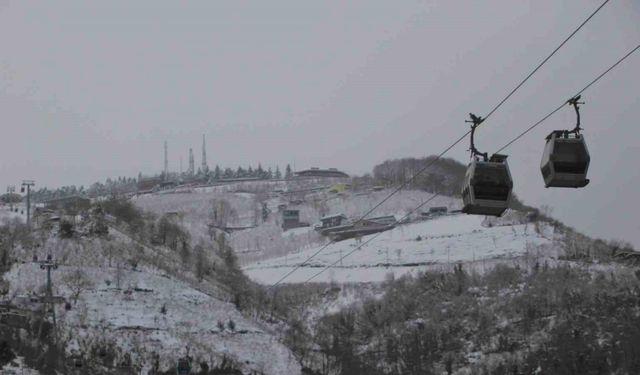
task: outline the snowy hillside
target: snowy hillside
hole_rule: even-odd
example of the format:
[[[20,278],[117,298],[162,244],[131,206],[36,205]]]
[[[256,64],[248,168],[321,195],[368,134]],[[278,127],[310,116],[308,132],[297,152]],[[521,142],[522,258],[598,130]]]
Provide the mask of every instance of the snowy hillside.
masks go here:
[[[9,286],[3,301],[28,310],[38,310],[42,305],[28,301],[33,294],[41,295],[45,294],[46,274],[37,263],[30,262],[35,255],[42,261],[49,253],[60,266],[52,272],[53,294],[63,296],[70,305],[57,304],[56,312],[59,331],[58,338],[68,355],[79,355],[93,368],[104,368],[99,352],[107,350],[110,365],[128,361],[147,373],[158,358],[159,369],[174,369],[177,359],[185,355],[188,346],[195,365],[205,362],[212,366],[230,364],[246,373],[283,374],[300,374],[300,366],[290,350],[279,342],[280,333],[254,318],[248,313],[242,314],[233,303],[229,285],[223,284],[216,278],[224,273],[224,266],[211,247],[207,247],[201,257],[196,256],[185,258],[178,252],[161,245],[153,245],[128,232],[111,227],[105,236],[75,235],[71,238],[60,238],[58,225],[47,229],[39,229],[29,243],[34,247],[25,247],[18,241],[11,255],[17,260],[2,276]],[[196,276],[195,262],[206,265],[204,275]],[[78,222],[77,230],[84,233],[83,225]]]
[[[225,356],[239,364],[247,371],[260,371],[266,374],[297,374],[301,371],[289,350],[278,342],[268,330],[243,317],[232,304],[195,290],[188,285],[162,273],[152,273],[104,267],[62,267],[53,273],[53,282],[57,287],[54,293],[69,296],[75,291],[64,282],[74,271],[81,270],[91,278],[90,286],[80,292],[77,303],[71,302],[72,308],[68,311],[62,308],[57,309],[63,340],[69,340],[66,346],[71,355],[76,350],[86,353],[92,348],[113,344],[119,351],[135,353],[134,362],[149,370],[153,360],[153,353],[160,354],[161,367],[166,368],[173,366],[178,355],[184,355],[186,346],[190,347],[190,354],[197,361],[205,360],[220,363]],[[23,295],[45,283],[45,274],[37,265],[29,263],[14,267],[4,278],[10,282],[12,295]],[[116,288],[116,278],[119,278],[120,289]]]
[[[537,251],[546,245],[551,245],[553,233],[552,228],[546,227],[541,235],[535,232],[533,225],[526,224],[487,227],[482,225],[484,217],[460,214],[446,216],[430,220],[404,225],[383,233],[313,280],[317,282],[367,282],[382,281],[391,273],[398,276],[408,273],[415,273],[434,266],[442,267],[452,263],[510,258],[519,256],[529,251]],[[316,252],[320,248],[312,248],[292,255],[256,262],[244,267],[245,273],[254,280],[264,284],[272,284]],[[285,282],[292,283],[303,282],[357,247],[355,238],[331,244],[318,255],[287,278]],[[374,235],[362,237],[362,243],[366,242]]]

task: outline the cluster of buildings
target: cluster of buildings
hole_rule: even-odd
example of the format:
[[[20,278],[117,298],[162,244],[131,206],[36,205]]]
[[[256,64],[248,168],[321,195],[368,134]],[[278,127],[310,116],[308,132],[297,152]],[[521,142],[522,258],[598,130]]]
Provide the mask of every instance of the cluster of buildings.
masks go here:
[[[337,241],[352,238],[356,238],[371,234],[388,230],[393,228],[399,224],[395,216],[391,215],[369,218],[361,218],[357,220],[351,220],[345,214],[337,214],[327,215],[320,218],[320,223],[313,228],[321,234]],[[299,221],[299,210],[282,209],[282,226],[284,230],[310,225],[307,223],[303,223]],[[460,212],[460,210],[449,211],[446,206],[440,206],[436,207],[431,207],[426,211],[421,212],[418,220],[428,220],[450,214],[455,214]]]

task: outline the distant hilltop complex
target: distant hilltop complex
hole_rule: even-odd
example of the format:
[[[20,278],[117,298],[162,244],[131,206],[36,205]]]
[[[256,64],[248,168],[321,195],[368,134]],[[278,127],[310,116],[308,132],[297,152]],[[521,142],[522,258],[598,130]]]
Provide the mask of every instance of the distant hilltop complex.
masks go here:
[[[179,172],[173,172],[169,170],[168,155],[168,143],[164,141],[164,168],[161,174],[153,176],[145,176],[139,175],[137,183],[138,192],[154,191],[173,188],[184,185],[206,185],[214,183],[235,182],[240,181],[303,178],[349,178],[349,175],[335,168],[323,169],[316,167],[294,172],[289,164],[283,172],[277,166],[274,172],[271,168],[265,169],[259,163],[256,169],[250,166],[246,168],[240,167],[236,169],[226,168],[222,169],[217,164],[213,169],[209,168],[207,161],[206,144],[205,136],[203,135],[201,152],[202,158],[200,167],[196,171],[193,148],[189,148],[188,155],[188,168],[183,172],[181,166]]]

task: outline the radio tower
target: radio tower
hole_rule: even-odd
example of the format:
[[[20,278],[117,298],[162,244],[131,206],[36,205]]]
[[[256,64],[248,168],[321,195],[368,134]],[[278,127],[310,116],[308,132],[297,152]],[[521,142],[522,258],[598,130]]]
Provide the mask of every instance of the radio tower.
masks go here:
[[[189,165],[187,173],[191,176],[194,175],[195,171],[194,159],[192,147],[189,150]]]
[[[167,180],[168,178],[168,147],[167,142],[165,139],[164,146],[164,179]]]
[[[205,135],[203,134],[202,153],[202,164],[201,169],[203,173],[207,173],[208,172],[208,168],[206,158],[206,150],[205,139]]]

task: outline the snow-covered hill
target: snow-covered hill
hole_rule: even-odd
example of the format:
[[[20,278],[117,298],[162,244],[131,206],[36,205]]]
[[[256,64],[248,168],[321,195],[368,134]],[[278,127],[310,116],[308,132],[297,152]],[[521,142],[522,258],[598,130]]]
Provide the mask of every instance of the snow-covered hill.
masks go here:
[[[77,303],[71,302],[71,310],[57,308],[58,322],[69,353],[86,353],[92,348],[113,344],[121,352],[133,353],[132,360],[148,371],[151,367],[155,353],[160,355],[161,368],[168,368],[174,365],[178,356],[185,354],[185,348],[189,346],[191,355],[195,360],[220,363],[224,356],[238,364],[246,371],[259,371],[265,374],[300,374],[300,368],[290,351],[280,343],[269,329],[245,318],[232,304],[195,290],[189,285],[161,272],[137,271],[104,267],[84,267],[62,266],[52,274],[57,293],[70,297],[74,291],[66,281],[78,269],[90,277],[90,285],[80,291]],[[45,283],[45,274],[37,264],[27,263],[13,267],[5,276],[12,287],[10,295],[23,295]],[[116,289],[116,278],[121,287]]]
[[[403,225],[379,235],[369,243],[366,242],[377,234],[362,237],[362,242],[367,244],[354,251],[358,245],[355,239],[346,240],[331,244],[310,261],[302,266],[286,279],[287,283],[303,282],[348,253],[353,253],[331,268],[312,280],[316,282],[369,282],[382,281],[392,273],[396,276],[423,271],[430,267],[441,267],[460,262],[514,258],[530,251],[535,252],[552,243],[553,229],[547,226],[538,234],[534,229],[533,224],[521,224],[501,226],[483,226],[484,217],[460,214],[444,216],[430,220]],[[320,249],[312,248],[298,253],[253,263],[244,267],[245,273],[254,280],[264,284],[273,284]]]
[[[173,193],[151,194],[133,198],[136,206],[159,217],[170,212],[172,220],[189,232],[191,244],[203,243],[207,250],[201,259],[158,245],[125,225],[111,223],[108,237],[76,236],[71,239],[59,239],[56,228],[39,232],[35,249],[19,246],[14,252],[15,258],[25,261],[36,255],[42,260],[49,252],[61,265],[53,274],[54,294],[65,296],[71,303],[69,311],[59,305],[57,312],[60,336],[68,353],[87,357],[98,348],[112,348],[117,361],[129,353],[133,363],[148,371],[158,357],[162,369],[173,368],[177,358],[185,355],[187,345],[195,362],[204,361],[212,365],[220,364],[226,357],[247,373],[297,375],[302,371],[298,359],[283,343],[290,328],[284,319],[276,328],[264,322],[265,316],[248,310],[242,313],[230,302],[237,292],[223,276],[225,261],[217,251],[209,229],[213,200],[225,200],[235,212],[228,223],[230,227],[249,227],[229,233],[226,238],[237,256],[245,274],[260,284],[270,285],[302,263],[328,241],[309,226],[285,231],[281,227],[282,209],[299,209],[301,221],[314,225],[322,215],[341,213],[352,219],[387,215],[401,218],[432,195],[428,192],[413,190],[400,191],[373,212],[367,212],[391,192],[366,190],[330,194],[324,185],[299,186],[295,183],[279,182],[229,185]],[[305,281],[349,253],[354,252],[312,280],[316,282],[353,283],[334,297],[322,294],[302,316],[313,322],[366,298],[384,295],[384,280],[430,269],[447,269],[459,262],[490,267],[497,262],[510,262],[528,253],[556,259],[562,246],[553,242],[562,236],[545,224],[526,224],[525,214],[513,213],[497,220],[454,213],[421,222],[419,212],[411,216],[411,222],[382,233],[362,237],[363,247],[354,239],[333,243],[288,277],[284,283],[297,284]],[[43,292],[46,274],[35,263],[16,263],[3,277],[10,282],[9,298]],[[460,208],[460,200],[452,197],[438,196],[428,207],[445,206],[452,210]],[[207,277],[196,276],[196,264],[206,264]],[[261,210],[263,202],[271,212],[264,221]],[[79,274],[84,279],[79,288],[74,276]]]

